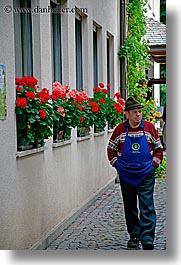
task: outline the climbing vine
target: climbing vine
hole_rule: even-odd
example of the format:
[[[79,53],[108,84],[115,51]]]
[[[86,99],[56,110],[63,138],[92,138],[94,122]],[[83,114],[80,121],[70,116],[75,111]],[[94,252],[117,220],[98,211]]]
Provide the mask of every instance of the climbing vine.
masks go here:
[[[144,118],[150,121],[155,122],[155,118],[153,115],[150,115],[150,109],[152,109],[155,116],[156,106],[154,101],[151,97],[150,100],[146,100],[147,96],[147,92],[151,89],[147,87],[147,83],[148,79],[145,72],[149,69],[149,64],[148,60],[149,56],[148,51],[149,47],[147,41],[143,38],[146,33],[146,8],[147,0],[127,0],[126,12],[127,16],[127,36],[124,45],[120,47],[118,54],[119,58],[126,58],[127,60],[126,82],[129,96],[134,96],[138,100],[145,106],[143,110],[143,114]]]
[[[146,97],[148,89],[146,85],[147,78],[146,77],[146,71],[149,66],[147,49],[148,51],[148,46],[146,42],[143,37],[146,33],[146,20],[145,13],[146,11],[145,6],[148,0],[128,0],[126,8],[127,18],[127,23],[128,27],[126,40],[123,46],[121,46],[118,54],[120,58],[127,57],[127,70],[126,79],[128,91],[128,94],[135,97],[142,102],[144,97]]]

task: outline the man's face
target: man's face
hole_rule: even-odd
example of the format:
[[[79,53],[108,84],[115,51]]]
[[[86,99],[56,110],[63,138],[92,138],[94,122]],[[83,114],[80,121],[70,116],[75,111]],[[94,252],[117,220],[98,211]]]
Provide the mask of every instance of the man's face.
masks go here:
[[[142,118],[142,110],[141,108],[139,109],[135,109],[127,111],[125,111],[125,114],[128,120],[133,124],[139,124],[141,122]]]

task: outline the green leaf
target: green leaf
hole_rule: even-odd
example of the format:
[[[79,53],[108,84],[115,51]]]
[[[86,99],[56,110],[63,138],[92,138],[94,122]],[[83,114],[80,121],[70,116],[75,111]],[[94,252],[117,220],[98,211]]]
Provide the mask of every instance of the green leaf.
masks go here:
[[[16,114],[21,115],[23,112],[22,108],[18,107],[16,107],[15,110]]]
[[[31,117],[28,119],[30,123],[35,123],[36,119],[32,117]]]

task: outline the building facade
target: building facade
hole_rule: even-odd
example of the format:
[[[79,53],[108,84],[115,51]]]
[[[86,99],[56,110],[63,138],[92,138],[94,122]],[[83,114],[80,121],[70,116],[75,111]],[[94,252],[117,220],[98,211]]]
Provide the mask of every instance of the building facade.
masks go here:
[[[52,0],[9,0],[0,2],[0,34],[1,38],[0,61],[0,82],[2,83],[0,92],[3,96],[0,120],[0,135],[1,139],[0,158],[0,249],[21,249],[40,248],[47,242],[48,238],[56,235],[57,229],[66,226],[71,218],[75,218],[76,214],[82,210],[86,204],[98,195],[101,191],[115,180],[116,172],[108,163],[106,151],[107,143],[110,136],[110,132],[107,126],[103,133],[95,134],[92,127],[90,137],[77,138],[77,129],[72,129],[71,140],[60,144],[54,144],[51,137],[46,141],[45,146],[37,149],[20,152],[17,151],[17,136],[15,106],[16,95],[15,84],[15,77],[32,76],[36,77],[40,88],[47,87],[51,93],[53,81],[59,81],[63,86],[67,85],[78,90],[84,89],[88,96],[93,96],[93,87],[97,86],[99,82],[111,84],[110,96],[119,91],[121,86],[120,63],[118,56],[120,42],[121,0]]]
[[[56,229],[63,224],[93,198],[108,184],[114,180],[116,173],[109,165],[106,154],[106,147],[110,134],[107,129],[103,134],[94,135],[93,129],[90,137],[77,140],[77,131],[73,128],[71,141],[57,146],[53,145],[52,137],[47,140],[44,147],[31,151],[17,152],[17,140],[15,106],[16,95],[15,86],[15,77],[33,76],[38,79],[40,88],[46,87],[51,91],[53,82],[58,81],[73,88],[85,90],[90,97],[93,92],[92,88],[100,82],[111,83],[110,95],[119,90],[119,62],[117,54],[119,46],[119,15],[120,1],[110,0],[91,1],[75,0],[60,1],[40,0],[24,1],[14,0],[0,2],[0,31],[1,39],[0,64],[5,67],[6,85],[5,99],[6,103],[6,114],[0,120],[0,135],[1,139],[0,158],[1,179],[0,190],[0,234],[0,249],[28,249],[41,244],[47,236],[53,234]]]

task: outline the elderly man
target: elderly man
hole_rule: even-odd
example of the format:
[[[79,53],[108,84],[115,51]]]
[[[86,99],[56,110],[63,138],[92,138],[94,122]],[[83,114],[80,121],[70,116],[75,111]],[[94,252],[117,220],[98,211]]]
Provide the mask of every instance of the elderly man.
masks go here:
[[[127,244],[128,249],[135,249],[139,248],[139,242],[140,240],[144,250],[150,250],[154,249],[154,239],[156,223],[156,215],[153,198],[155,179],[154,174],[156,169],[162,161],[163,157],[163,148],[157,132],[153,124],[142,119],[142,105],[134,97],[129,97],[125,103],[125,109],[124,109],[127,120],[117,125],[112,134],[108,143],[107,151],[107,155],[111,165],[116,168],[119,176],[124,205],[125,217],[127,226],[127,230],[130,236],[130,238]],[[137,205],[137,198],[139,202]]]

